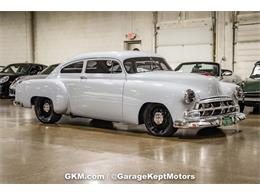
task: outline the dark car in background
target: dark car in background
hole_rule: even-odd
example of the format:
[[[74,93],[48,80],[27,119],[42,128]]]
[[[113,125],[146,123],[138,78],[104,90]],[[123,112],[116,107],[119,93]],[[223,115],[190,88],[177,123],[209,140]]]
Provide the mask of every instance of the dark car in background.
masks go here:
[[[51,65],[46,68],[42,71],[37,74],[38,75],[33,75],[17,77],[12,83],[9,88],[9,95],[10,97],[14,97],[15,96],[15,92],[16,86],[26,80],[37,79],[43,79],[47,77],[59,64],[54,64],[52,65]]]
[[[253,107],[253,112],[259,112],[260,110],[260,61],[259,61],[255,63],[253,70],[249,78],[248,78],[241,83],[241,86],[244,92],[244,99],[239,103],[241,112],[243,112],[245,106],[252,107]]]
[[[9,96],[9,88],[12,82],[18,77],[26,75],[36,75],[47,67],[46,65],[31,63],[14,63],[16,64],[11,64],[5,67],[0,73],[0,98]]]
[[[0,66],[0,72],[6,67],[4,66]]]

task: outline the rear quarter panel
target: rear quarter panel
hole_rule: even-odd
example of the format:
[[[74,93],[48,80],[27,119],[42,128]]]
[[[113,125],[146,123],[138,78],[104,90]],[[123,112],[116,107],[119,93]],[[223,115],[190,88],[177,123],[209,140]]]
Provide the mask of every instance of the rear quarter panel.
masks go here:
[[[33,97],[46,97],[52,100],[53,102],[54,107],[54,111],[57,113],[66,113],[68,109],[68,98],[67,91],[64,85],[60,80],[56,79],[41,79],[37,80],[28,80],[23,82],[17,86],[15,100],[18,102],[22,103],[24,107],[29,107],[33,106],[31,101]]]

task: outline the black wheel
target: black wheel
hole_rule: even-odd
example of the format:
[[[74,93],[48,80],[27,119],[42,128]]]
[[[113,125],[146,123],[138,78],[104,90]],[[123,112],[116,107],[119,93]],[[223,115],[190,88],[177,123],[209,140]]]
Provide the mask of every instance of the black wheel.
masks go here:
[[[147,106],[144,112],[144,117],[143,115],[145,125],[148,130],[152,135],[157,136],[172,136],[177,130],[177,129],[173,127],[173,122],[170,113],[166,107],[164,105],[160,104],[151,104]]]
[[[43,123],[55,123],[59,121],[62,116],[63,115],[55,113],[53,108],[53,104],[51,100],[47,98],[37,98],[35,101],[34,106],[35,104],[35,113],[39,121],[41,121]]]
[[[240,111],[241,112],[243,113],[244,111],[245,105],[243,103],[239,103]]]

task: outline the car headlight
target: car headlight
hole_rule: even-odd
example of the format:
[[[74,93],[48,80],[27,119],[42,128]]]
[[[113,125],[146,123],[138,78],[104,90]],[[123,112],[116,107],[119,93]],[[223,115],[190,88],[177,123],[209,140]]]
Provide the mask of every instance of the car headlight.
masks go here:
[[[0,84],[7,82],[9,80],[9,76],[5,76],[1,78],[0,79]]]
[[[243,89],[245,85],[245,81],[242,81],[239,85],[240,85]]]
[[[196,99],[196,95],[194,91],[190,89],[189,89],[187,90],[186,91],[184,97],[184,101],[186,104],[190,104],[191,103]]]
[[[241,87],[236,87],[236,88],[233,94],[235,99],[238,100],[245,98],[244,97],[244,93]]]

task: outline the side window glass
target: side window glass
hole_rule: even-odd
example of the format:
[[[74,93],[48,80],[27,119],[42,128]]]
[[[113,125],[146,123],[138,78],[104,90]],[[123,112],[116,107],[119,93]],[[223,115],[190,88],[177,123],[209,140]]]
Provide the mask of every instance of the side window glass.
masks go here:
[[[112,60],[91,60],[87,62],[86,71],[84,72],[89,73],[104,73],[102,74],[111,73],[121,73],[122,71],[120,64],[116,61]]]
[[[44,68],[44,66],[39,65],[38,68],[39,66],[39,71],[42,71]]]
[[[112,61],[112,67],[110,68],[110,72],[115,73],[121,73],[122,71],[120,64],[116,61]]]
[[[41,66],[36,65],[32,65],[30,72],[31,75],[35,75],[36,74],[42,70]]]
[[[71,64],[65,67],[61,70],[61,73],[81,73],[82,71],[83,66],[83,62],[77,62],[72,64]]]

